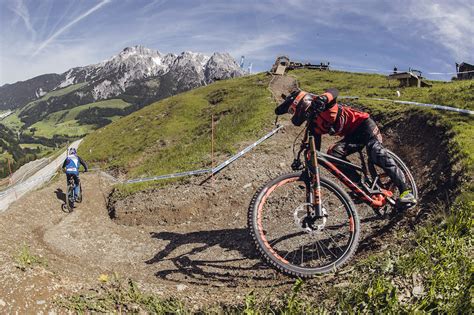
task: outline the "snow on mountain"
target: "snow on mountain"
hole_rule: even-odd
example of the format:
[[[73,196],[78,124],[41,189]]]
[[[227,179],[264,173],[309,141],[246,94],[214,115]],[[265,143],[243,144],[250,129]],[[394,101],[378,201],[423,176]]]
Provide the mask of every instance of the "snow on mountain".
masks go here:
[[[241,76],[245,73],[239,66],[235,60],[227,53],[220,53],[216,52],[210,57],[205,66],[204,72],[206,79],[206,83],[209,83],[217,79],[226,79]]]
[[[201,53],[186,51],[178,55],[170,54],[164,55],[157,51],[140,46],[126,47],[117,55],[101,63],[84,67],[74,68],[65,73],[65,78],[59,86],[64,87],[68,85],[87,81],[92,90],[94,100],[109,98],[120,94],[137,81],[154,77],[160,77],[173,71],[172,77],[191,88],[209,83],[217,79],[224,79],[243,75],[244,71],[240,68],[234,59],[227,53],[215,53],[210,57]]]

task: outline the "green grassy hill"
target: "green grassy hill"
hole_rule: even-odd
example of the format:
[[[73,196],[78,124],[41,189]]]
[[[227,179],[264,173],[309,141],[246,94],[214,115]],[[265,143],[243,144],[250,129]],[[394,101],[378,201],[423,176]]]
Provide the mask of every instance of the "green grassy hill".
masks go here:
[[[17,143],[21,146],[15,149],[11,146],[5,146],[4,152],[0,154],[0,159],[5,160],[8,156],[14,163],[14,169],[31,160],[37,158],[47,155],[55,151],[58,146],[63,146],[68,142],[84,136],[92,131],[109,123],[131,112],[134,106],[120,99],[113,99],[91,103],[46,114],[43,119],[31,125],[27,125],[22,119],[24,112],[35,111],[35,108],[44,102],[54,98],[68,94],[82,87],[85,84],[75,84],[68,87],[50,92],[39,99],[30,103],[23,107],[14,111],[11,115],[0,121],[0,125],[11,132],[2,137],[5,142],[12,143]],[[0,166],[0,178],[7,174],[1,171],[6,164],[2,162]],[[15,150],[14,155],[12,150]]]
[[[27,133],[31,134],[38,137],[52,138],[55,135],[63,135],[69,137],[79,137],[89,133],[96,128],[96,125],[81,121],[79,118],[83,111],[90,115],[91,109],[117,109],[122,110],[131,105],[120,99],[112,99],[110,100],[102,101],[78,106],[74,108],[51,113],[43,120],[32,125],[28,128]],[[120,117],[112,111],[111,112],[110,116],[100,115],[100,118],[107,119],[111,121],[115,120]]]
[[[216,127],[215,149],[217,154],[234,152],[239,142],[254,139],[263,133],[263,129],[271,125],[274,104],[270,92],[267,88],[270,78],[260,73],[260,75],[222,81],[156,102],[93,133],[86,137],[80,149],[80,153],[87,160],[105,167],[115,169],[132,177],[167,173],[209,167],[211,163],[211,117],[213,114]]]

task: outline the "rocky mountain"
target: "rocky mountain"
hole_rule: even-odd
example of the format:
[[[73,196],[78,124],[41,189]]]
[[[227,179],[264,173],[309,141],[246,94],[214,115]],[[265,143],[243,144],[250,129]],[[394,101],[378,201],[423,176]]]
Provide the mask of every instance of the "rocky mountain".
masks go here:
[[[41,97],[59,86],[63,80],[63,76],[58,74],[44,74],[25,81],[21,81],[13,84],[6,84],[0,87],[0,109],[14,109],[22,106]]]
[[[52,112],[73,108],[77,106],[111,98],[122,98],[139,108],[156,100],[219,80],[241,76],[245,73],[228,53],[215,53],[211,56],[192,52],[184,52],[178,55],[172,54],[163,54],[158,51],[139,46],[125,48],[117,55],[97,64],[73,68],[62,74],[52,74],[40,76],[26,81],[7,85],[0,87],[0,109],[12,109],[26,107],[20,111],[19,117],[26,125],[30,125],[42,119]],[[48,92],[61,90],[66,88],[71,89],[66,93],[58,93],[51,97],[41,97]],[[34,106],[24,106],[34,101]]]

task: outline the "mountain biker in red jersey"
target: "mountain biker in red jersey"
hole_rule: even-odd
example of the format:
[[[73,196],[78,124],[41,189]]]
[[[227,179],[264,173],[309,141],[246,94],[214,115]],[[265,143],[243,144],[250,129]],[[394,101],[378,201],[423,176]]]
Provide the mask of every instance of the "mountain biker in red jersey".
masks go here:
[[[71,176],[74,180],[75,185],[74,190],[74,194],[78,200],[78,198],[82,192],[80,192],[80,188],[79,169],[81,165],[82,165],[87,173],[88,169],[87,164],[78,156],[75,148],[70,148],[68,154],[68,155],[63,163],[62,167],[64,172],[66,173],[67,181],[68,183]]]
[[[379,129],[374,121],[368,113],[346,106],[337,103],[336,99],[339,93],[337,89],[329,89],[325,93],[318,95],[299,90],[291,93],[287,100],[275,109],[275,114],[280,115],[286,113],[292,114],[291,120],[294,125],[299,126],[306,121],[306,114],[310,106],[318,113],[314,119],[314,132],[317,136],[316,141],[317,150],[320,150],[321,144],[321,136],[325,134],[341,136],[343,139],[337,142],[328,150],[328,154],[347,161],[346,157],[360,150],[365,146],[370,160],[376,165],[382,168],[396,185],[400,193],[397,203],[404,208],[408,208],[416,205],[417,201],[412,193],[408,188],[403,173],[397,166],[395,162],[387,153],[382,143],[382,136]],[[349,177],[357,181],[358,174],[347,172]]]

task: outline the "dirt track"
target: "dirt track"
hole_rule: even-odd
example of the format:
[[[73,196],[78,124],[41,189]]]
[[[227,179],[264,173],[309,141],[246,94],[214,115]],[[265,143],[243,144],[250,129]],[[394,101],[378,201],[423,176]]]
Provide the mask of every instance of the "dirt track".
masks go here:
[[[256,253],[247,229],[247,208],[251,197],[259,186],[275,176],[289,171],[292,158],[291,145],[299,129],[287,125],[284,132],[279,133],[225,170],[212,181],[199,185],[203,178],[195,178],[183,183],[156,190],[152,193],[142,193],[112,203],[116,219],[109,219],[106,200],[112,185],[97,173],[82,174],[85,199],[72,214],[62,213],[61,206],[64,199],[65,178],[57,179],[40,190],[29,194],[12,205],[9,210],[0,215],[0,284],[0,312],[31,309],[37,310],[50,309],[52,297],[97,286],[99,274],[115,272],[124,278],[131,277],[143,288],[165,296],[176,296],[196,306],[214,304],[218,302],[231,304],[239,302],[255,287],[273,296],[290,287],[294,281],[265,266]],[[362,205],[357,205],[362,222],[362,244],[357,257],[362,257],[372,250],[385,250],[388,245],[381,245],[381,240],[389,236],[394,227],[385,220],[374,220],[373,211]],[[23,243],[29,245],[33,254],[44,256],[48,265],[20,271],[14,259]],[[320,287],[345,280],[329,275],[312,281]],[[274,95],[278,95],[292,82],[276,82]]]

